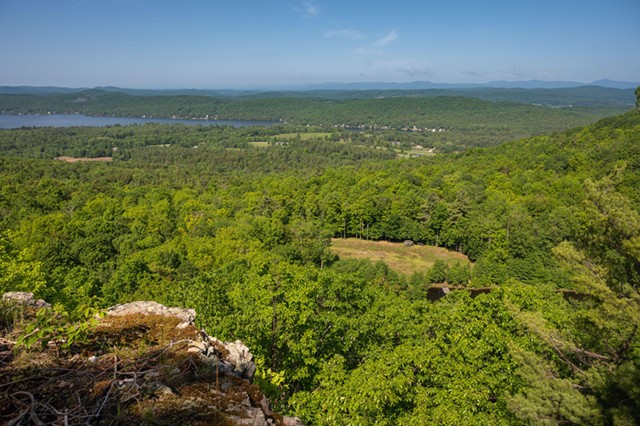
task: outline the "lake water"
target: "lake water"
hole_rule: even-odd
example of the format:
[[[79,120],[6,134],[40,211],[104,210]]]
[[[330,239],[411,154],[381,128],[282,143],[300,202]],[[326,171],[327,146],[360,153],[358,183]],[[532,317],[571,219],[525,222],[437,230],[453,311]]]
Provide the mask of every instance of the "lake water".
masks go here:
[[[95,117],[80,115],[64,115],[60,114],[44,115],[18,115],[0,114],[0,129],[11,129],[25,127],[59,127],[90,126],[103,127],[105,126],[155,123],[197,125],[223,125],[237,127],[262,126],[269,126],[279,123],[274,121],[240,120],[194,120],[182,119],[148,118],[110,117]]]

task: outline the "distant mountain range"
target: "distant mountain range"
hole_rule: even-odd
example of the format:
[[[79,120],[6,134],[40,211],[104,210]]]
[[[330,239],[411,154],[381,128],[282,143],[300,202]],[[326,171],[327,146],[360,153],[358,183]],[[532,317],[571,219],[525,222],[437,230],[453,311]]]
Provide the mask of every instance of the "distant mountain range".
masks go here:
[[[370,82],[360,83],[326,83],[295,86],[295,90],[396,90],[400,89],[413,90],[436,89],[460,89],[483,88],[511,88],[534,89],[545,89],[568,88],[586,86],[597,86],[609,88],[624,89],[637,88],[640,84],[637,82],[626,82],[604,79],[586,83],[567,81],[546,81],[540,80],[518,81],[493,81],[485,83],[437,83],[426,81],[418,81],[403,83]],[[285,90],[285,85],[279,88]]]
[[[74,104],[74,99],[95,98],[107,99],[111,102],[119,103],[132,101],[131,97],[143,98],[148,97],[158,97],[157,102],[161,103],[178,96],[185,102],[201,102],[197,98],[207,97],[218,99],[281,99],[290,98],[307,99],[346,100],[407,97],[460,97],[475,98],[488,101],[520,103],[551,107],[600,107],[631,108],[635,103],[635,83],[600,80],[588,85],[575,82],[557,82],[539,81],[513,82],[499,81],[482,84],[442,84],[419,81],[411,83],[330,83],[300,86],[274,87],[248,90],[178,89],[132,89],[115,87],[79,88],[42,87],[22,86],[18,87],[0,86],[0,111],[13,111],[16,103],[22,105],[18,111],[28,110],[36,105],[49,105],[43,110],[60,110],[60,102]]]
[[[166,95],[203,95],[207,96],[226,95],[232,96],[242,94],[267,92],[312,91],[405,90],[458,89],[502,88],[507,89],[548,89],[571,88],[587,86],[596,86],[617,89],[633,89],[640,86],[640,82],[626,82],[603,79],[588,83],[569,81],[549,81],[539,80],[517,81],[493,81],[485,83],[437,83],[426,81],[418,81],[402,83],[384,82],[363,82],[343,83],[333,82],[298,85],[285,85],[253,86],[240,89],[135,89],[106,86],[93,88],[107,92],[121,92],[133,95],[145,96]],[[73,93],[88,90],[92,88],[70,88],[50,86],[0,86],[0,94],[58,94]]]

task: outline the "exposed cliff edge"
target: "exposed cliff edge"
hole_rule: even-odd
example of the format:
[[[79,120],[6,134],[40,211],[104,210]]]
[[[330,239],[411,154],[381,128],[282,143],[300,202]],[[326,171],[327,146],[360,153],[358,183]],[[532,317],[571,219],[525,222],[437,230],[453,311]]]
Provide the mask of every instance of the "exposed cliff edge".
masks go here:
[[[272,411],[268,401],[258,386],[252,383],[256,366],[251,352],[241,341],[223,342],[194,327],[195,311],[190,309],[170,308],[154,302],[135,302],[110,308],[104,316],[82,331],[83,337],[72,342],[57,339],[45,341],[42,349],[29,349],[17,345],[18,336],[25,333],[26,326],[39,320],[38,310],[49,309],[48,304],[28,293],[6,293],[2,298],[0,321],[0,423],[13,425],[32,424],[88,424],[247,425],[301,425],[297,418],[284,417]],[[37,335],[42,328],[31,331]]]

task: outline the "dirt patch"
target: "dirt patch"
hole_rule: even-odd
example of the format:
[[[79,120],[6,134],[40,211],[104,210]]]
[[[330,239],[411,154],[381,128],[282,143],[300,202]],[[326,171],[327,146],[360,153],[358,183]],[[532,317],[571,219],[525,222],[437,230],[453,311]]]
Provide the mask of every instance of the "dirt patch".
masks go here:
[[[55,157],[55,160],[62,161],[67,163],[86,162],[109,162],[113,161],[113,157],[96,157],[92,158],[84,157],[77,157],[61,156],[59,157]]]

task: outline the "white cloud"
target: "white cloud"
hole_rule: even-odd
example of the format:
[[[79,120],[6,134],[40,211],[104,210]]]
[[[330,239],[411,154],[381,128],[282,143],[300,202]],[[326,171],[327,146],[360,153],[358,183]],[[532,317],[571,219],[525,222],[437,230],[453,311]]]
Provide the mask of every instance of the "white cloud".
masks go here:
[[[326,38],[344,38],[356,40],[360,40],[364,38],[363,34],[356,30],[350,29],[341,29],[343,30],[338,30],[326,32],[325,35]]]
[[[392,30],[384,37],[374,42],[373,46],[376,47],[381,48],[386,46],[390,44],[395,41],[398,37],[397,31],[393,30]]]
[[[318,4],[313,1],[305,1],[302,3],[302,7],[301,9],[307,17],[315,17],[319,16],[322,12],[322,9]]]
[[[385,36],[375,41],[367,46],[363,46],[355,50],[355,55],[362,57],[372,57],[379,56],[383,54],[383,48],[394,42],[398,38],[398,34],[394,29]]]

